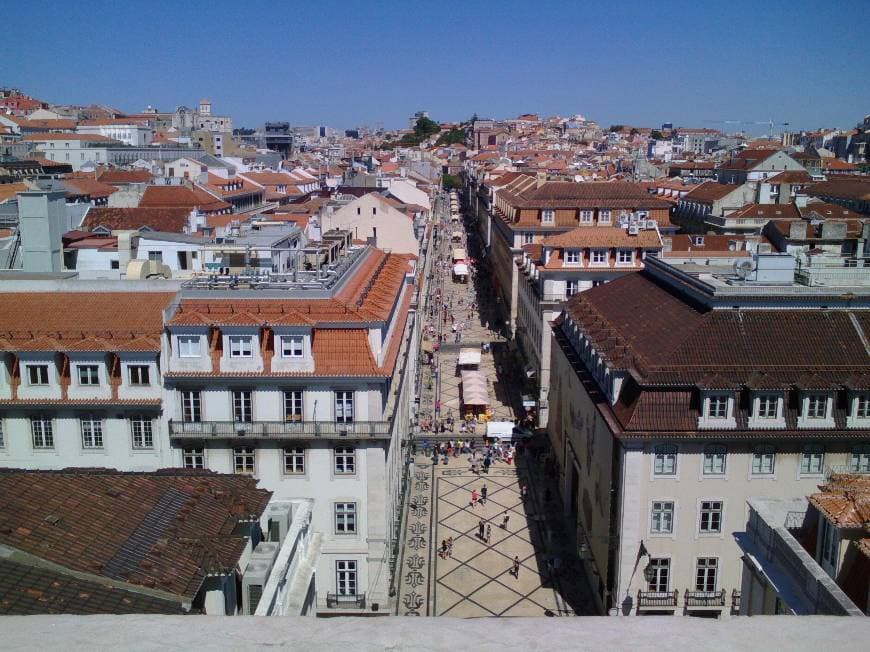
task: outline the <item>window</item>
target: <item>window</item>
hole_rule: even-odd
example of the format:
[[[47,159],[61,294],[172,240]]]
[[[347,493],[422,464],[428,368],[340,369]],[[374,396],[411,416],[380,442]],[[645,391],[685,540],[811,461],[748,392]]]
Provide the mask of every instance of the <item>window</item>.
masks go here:
[[[341,503],[335,503],[335,530],[337,534],[356,533],[356,503]]]
[[[699,532],[704,533],[720,533],[722,524],[722,515],[723,505],[722,501],[701,501]]]
[[[713,395],[708,398],[708,418],[715,419],[723,419],[727,418],[729,397],[722,395]]]
[[[774,473],[775,459],[775,453],[773,447],[759,447],[753,452],[752,465],[752,475],[770,475]]]
[[[196,335],[187,335],[185,336],[177,336],[179,357],[200,357],[200,336]]]
[[[569,280],[566,284],[566,296],[572,296],[580,292],[580,281],[574,280]]]
[[[577,249],[565,249],[565,262],[569,264],[579,264],[581,261],[581,251]]]
[[[303,392],[300,390],[288,390],[284,392],[284,403],[285,421],[299,422],[303,421]]]
[[[301,335],[285,335],[281,337],[281,343],[282,357],[303,357],[303,343],[304,337]]]
[[[80,424],[82,440],[82,448],[87,449],[103,448],[102,420],[94,415],[88,415],[80,418]]]
[[[591,224],[592,220],[593,214],[591,210],[582,210],[580,213],[580,222],[583,224]]]
[[[248,358],[252,357],[252,336],[229,336],[230,358]]]
[[[596,249],[591,251],[591,262],[594,264],[606,264],[607,260],[607,251],[600,249]]]
[[[351,474],[355,473],[355,449],[352,447],[336,447],[334,450],[334,456],[335,474]]]
[[[252,447],[241,447],[233,449],[234,472],[240,474],[253,474],[255,469],[255,449]]]
[[[649,561],[650,578],[648,586],[649,591],[658,592],[667,592],[669,589],[669,579],[670,559],[654,558]]]
[[[698,558],[696,568],[696,580],[695,591],[712,592],[716,591],[717,582],[718,558]]]
[[[670,501],[656,501],[652,503],[651,524],[651,532],[658,534],[671,534],[673,531],[674,503]]]
[[[703,475],[724,475],[726,467],[726,456],[727,454],[725,446],[717,445],[711,445],[704,448]]]
[[[633,250],[617,250],[617,263],[622,264],[631,264],[633,261]]]
[[[824,419],[827,415],[827,396],[823,394],[812,394],[807,397],[807,412],[806,417],[809,419]]]
[[[130,417],[129,422],[133,449],[151,449],[154,447],[153,438],[153,431],[152,420],[148,417],[137,415]]]
[[[356,561],[350,560],[336,560],[336,594],[343,596],[356,596],[357,592],[357,565]]]
[[[182,420],[186,422],[201,422],[201,398],[200,391],[196,390],[186,390],[181,392],[182,406]]]
[[[778,417],[778,409],[779,401],[778,396],[770,394],[758,396],[758,408],[757,417],[761,419],[774,419]]]
[[[335,421],[339,423],[352,423],[354,419],[354,403],[352,391],[337,391],[335,394]]]
[[[50,449],[54,447],[53,440],[53,435],[52,422],[51,418],[43,416],[31,417],[31,426],[33,446],[36,449]]]
[[[522,244],[534,244],[534,233],[530,232],[522,232]]]
[[[822,474],[824,465],[824,450],[822,446],[816,445],[806,445],[802,451],[800,469],[800,473],[804,475],[818,475]]]
[[[855,417],[859,419],[870,419],[870,395],[866,394],[862,394],[855,397]]]
[[[838,535],[837,528],[825,517],[821,517],[821,547],[820,554],[822,563],[836,570],[838,559]]]
[[[654,475],[675,475],[677,466],[677,450],[676,446],[670,445],[655,446],[654,453]]]
[[[252,392],[249,390],[236,390],[232,392],[234,422],[240,423],[247,423],[253,421],[252,414]]]
[[[131,385],[150,385],[150,370],[148,365],[129,365],[128,367],[129,381]]]
[[[162,251],[148,251],[148,260],[159,263],[163,263],[162,255]]]
[[[31,385],[47,385],[49,382],[48,365],[27,365],[29,384]]]
[[[204,448],[187,448],[183,450],[183,468],[199,469],[204,468]]]
[[[870,473],[870,445],[861,445],[853,448],[851,453],[849,466],[850,472],[857,473]]]
[[[86,386],[99,385],[98,369],[98,365],[78,365],[77,367],[78,379],[79,385]]]
[[[291,448],[285,448],[283,452],[284,466],[284,474],[305,474],[305,448],[299,447],[293,447]]]
[[[555,210],[542,210],[542,224],[553,224],[555,220]]]
[[[607,224],[611,223],[611,210],[599,210],[599,224]]]

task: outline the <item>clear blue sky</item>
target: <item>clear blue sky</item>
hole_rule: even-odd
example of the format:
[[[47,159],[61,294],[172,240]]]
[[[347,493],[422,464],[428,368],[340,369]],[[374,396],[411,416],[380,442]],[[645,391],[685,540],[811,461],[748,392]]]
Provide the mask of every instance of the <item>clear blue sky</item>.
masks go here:
[[[0,0],[0,85],[14,85],[52,103],[106,103],[128,111],[140,111],[149,103],[164,111],[210,97],[218,113],[232,115],[237,126],[255,126],[266,120],[287,120],[299,124],[404,126],[413,110],[426,109],[437,120],[458,120],[471,116],[511,117],[524,112],[567,115],[578,112],[605,124],[717,126],[707,120],[787,120],[794,128],[851,127],[870,110],[870,0],[792,0],[693,2],[660,1],[606,2],[530,0],[417,2],[385,0],[279,2],[182,0],[57,2]]]

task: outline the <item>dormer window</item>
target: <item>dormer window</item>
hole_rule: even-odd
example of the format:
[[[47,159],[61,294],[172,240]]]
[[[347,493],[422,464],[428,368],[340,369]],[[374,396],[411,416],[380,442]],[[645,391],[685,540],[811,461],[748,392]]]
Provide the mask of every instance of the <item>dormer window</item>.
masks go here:
[[[229,342],[230,358],[248,358],[252,357],[252,336],[237,336],[229,336]]]
[[[633,260],[634,252],[631,250],[625,250],[621,249],[617,251],[617,264],[632,264]]]
[[[778,418],[779,397],[774,394],[765,394],[758,397],[757,412],[757,418],[762,419],[774,419]]]
[[[712,419],[726,419],[728,416],[729,398],[727,395],[711,395],[707,401],[707,418]]]
[[[608,210],[599,210],[599,224],[611,224],[611,212],[608,208]]]
[[[77,368],[79,385],[86,386],[99,385],[98,370],[98,365],[78,365]]]
[[[595,249],[591,251],[591,260],[592,264],[601,265],[605,265],[607,262],[607,251],[603,249]]]
[[[827,416],[827,411],[828,397],[824,394],[811,394],[807,396],[806,403],[806,418],[811,419],[825,419]]]
[[[200,336],[196,335],[179,335],[177,339],[178,347],[178,353],[179,357],[185,358],[200,357]]]
[[[582,210],[580,213],[580,224],[591,224],[593,220],[593,212],[590,210]]]
[[[581,261],[581,251],[578,249],[565,249],[565,262],[569,264],[579,264]]]
[[[303,357],[303,352],[304,336],[300,335],[285,335],[281,337],[281,345],[282,357],[289,358],[298,358]]]
[[[870,394],[860,394],[854,397],[854,415],[856,419],[870,419]]]
[[[553,224],[555,221],[555,210],[542,210],[542,224]]]

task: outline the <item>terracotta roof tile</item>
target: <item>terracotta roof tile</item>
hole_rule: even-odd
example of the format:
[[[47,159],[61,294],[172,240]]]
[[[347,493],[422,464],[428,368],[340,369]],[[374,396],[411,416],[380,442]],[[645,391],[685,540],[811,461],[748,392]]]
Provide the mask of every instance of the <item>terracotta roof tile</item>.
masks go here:
[[[544,238],[542,245],[546,247],[567,248],[608,247],[641,248],[648,249],[661,248],[662,244],[661,238],[655,229],[641,230],[635,235],[629,235],[626,229],[618,227],[583,226],[561,234]]]
[[[183,233],[189,225],[190,208],[126,208],[94,207],[89,209],[82,223],[82,227],[93,230],[100,225],[110,230],[138,230],[145,226],[156,231],[174,233]]]
[[[164,185],[162,186],[147,186],[139,205],[140,208],[185,208],[189,211],[196,208],[208,213],[231,209],[230,204],[219,199],[199,188],[180,185]]]

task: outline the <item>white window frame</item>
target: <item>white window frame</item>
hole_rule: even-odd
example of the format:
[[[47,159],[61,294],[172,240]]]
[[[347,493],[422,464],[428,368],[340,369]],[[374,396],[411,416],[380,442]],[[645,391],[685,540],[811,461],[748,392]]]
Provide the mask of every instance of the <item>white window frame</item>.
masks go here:
[[[780,404],[780,396],[776,394],[764,393],[757,396],[756,401],[756,413],[755,417],[758,419],[770,420],[779,418]],[[773,404],[773,415],[770,414],[771,400]]]
[[[723,531],[724,511],[724,501],[721,499],[700,499],[698,506],[698,532],[702,535],[721,535]]]
[[[707,476],[715,476],[720,477],[726,475],[727,463],[727,446],[719,444],[711,444],[704,447],[702,455],[702,475]],[[717,455],[721,458],[717,465]]]
[[[232,411],[233,419],[234,423],[249,423],[253,422],[253,391],[248,389],[236,389],[231,391]]]
[[[83,450],[103,449],[103,427],[102,418],[97,415],[91,414],[80,416],[79,420],[81,436],[81,441]]]
[[[870,443],[853,446],[850,452],[849,459],[849,466],[850,472],[857,473],[870,473]]]
[[[197,423],[202,421],[202,399],[200,390],[181,390],[180,394],[180,403],[183,422]]]
[[[654,535],[671,535],[674,533],[675,503],[673,500],[653,500],[650,512],[650,533]]]
[[[287,358],[300,358],[304,357],[304,335],[281,335],[281,349],[282,357]]]
[[[807,444],[802,448],[799,466],[799,474],[802,476],[820,476],[824,474],[825,450],[823,446],[818,444]]]
[[[283,464],[283,473],[286,475],[305,475],[307,460],[307,448],[300,446],[295,447],[285,447],[282,452]]]
[[[336,560],[336,594],[342,596],[356,596],[359,587],[357,564],[356,560]]]
[[[334,502],[334,533],[338,535],[358,534],[358,511],[356,502],[342,502]]]
[[[79,386],[88,386],[90,387],[99,385],[99,365],[95,364],[76,364],[76,371],[77,381]]]
[[[49,384],[50,381],[49,364],[29,364],[27,365],[28,382],[29,386],[45,386]]]
[[[131,445],[134,450],[154,450],[154,438],[153,419],[144,415],[131,415],[128,420],[130,429],[131,439]]]
[[[610,209],[599,209],[598,224],[612,224],[612,214]]]
[[[650,558],[649,563],[650,568],[654,576],[653,580],[647,583],[648,591],[665,593],[670,591],[671,569],[671,558]]]
[[[631,249],[617,249],[616,263],[620,265],[634,265],[634,256],[635,252]],[[627,260],[624,259],[627,253]]]
[[[569,249],[565,249],[565,263],[572,265],[578,265],[582,263],[582,250],[573,248]]]
[[[695,590],[699,592],[710,593],[716,592],[718,585],[718,558],[714,557],[698,557],[696,561]]]
[[[252,475],[256,474],[256,449],[251,446],[233,447],[233,472],[237,474]]]
[[[654,447],[652,456],[653,468],[653,477],[676,477],[678,469],[678,446],[671,444],[662,444]],[[668,464],[667,457],[673,457],[671,464]],[[669,467],[672,470],[668,471]]]
[[[205,453],[205,448],[203,447],[182,448],[182,462],[183,468],[196,469],[200,469],[205,468],[206,464]]]
[[[336,475],[354,475],[356,472],[356,448],[352,446],[338,446],[333,449],[333,470]]]
[[[300,422],[304,421],[304,395],[303,390],[289,389],[283,390],[284,412],[284,420],[287,422]]]
[[[555,210],[549,209],[543,209],[541,215],[541,224],[555,224]]]
[[[593,210],[580,210],[580,224],[593,224]]]
[[[130,386],[150,386],[150,365],[135,364],[137,365],[130,364],[128,367],[128,378]]]
[[[230,358],[253,358],[253,336],[249,335],[228,335],[229,353]]]
[[[750,474],[755,477],[771,477],[775,475],[776,469],[776,451],[774,446],[758,446],[753,449],[750,461]],[[767,466],[763,460],[768,457],[770,458],[769,470],[765,470]]]
[[[854,396],[854,417],[857,419],[870,420],[870,394],[866,393],[859,393]]]
[[[196,358],[201,356],[201,336],[197,335],[177,335],[178,357],[183,358]]]
[[[609,259],[609,253],[607,249],[597,248],[590,249],[590,266],[607,266]],[[597,259],[601,257],[601,261]]]
[[[731,398],[728,394],[712,394],[707,397],[706,402],[706,418],[712,420],[724,420],[729,418],[730,412],[730,404]]]
[[[522,244],[534,244],[534,232],[522,232],[521,236]]]
[[[577,280],[567,280],[566,283],[566,297],[569,297],[579,293],[581,290],[581,281]]]
[[[355,419],[355,398],[353,390],[335,390],[334,395],[335,423],[353,423]]]
[[[30,417],[31,429],[31,441],[32,445],[35,450],[49,450],[54,449],[53,428],[53,421],[51,417],[44,415],[35,415]]]
[[[826,419],[828,414],[828,394],[813,393],[806,396],[806,408],[805,419]],[[821,406],[821,415],[819,409]]]

